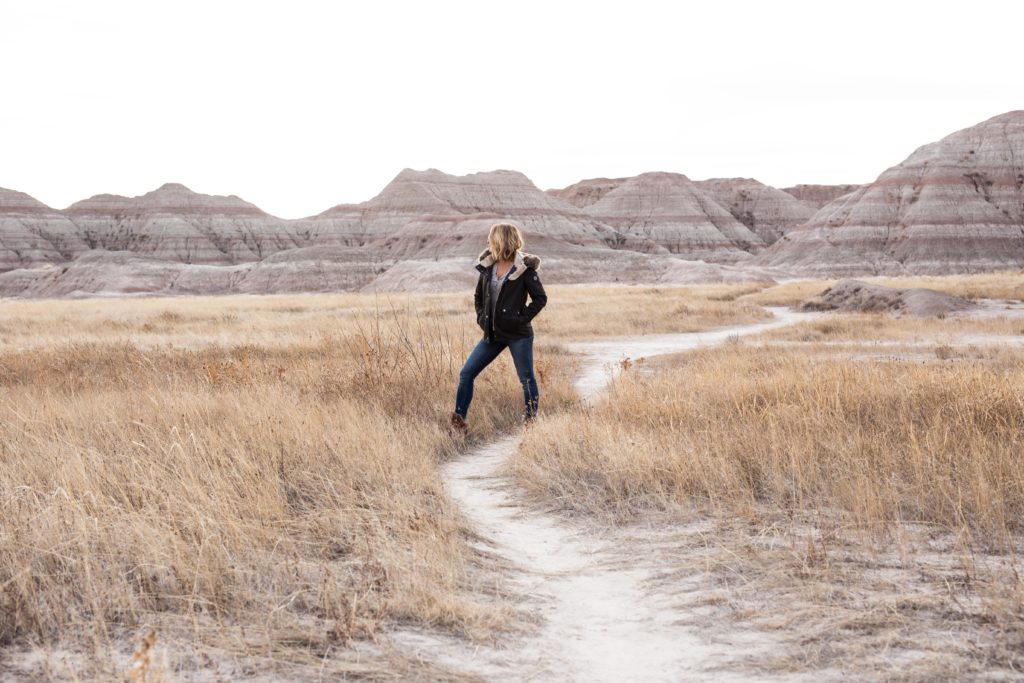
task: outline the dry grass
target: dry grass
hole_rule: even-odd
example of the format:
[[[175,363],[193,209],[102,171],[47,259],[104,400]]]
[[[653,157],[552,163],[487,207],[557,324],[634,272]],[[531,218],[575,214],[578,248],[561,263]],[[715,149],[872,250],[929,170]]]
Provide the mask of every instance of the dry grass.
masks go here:
[[[574,340],[623,335],[702,331],[712,328],[767,320],[772,316],[760,306],[736,301],[738,297],[752,290],[749,285],[703,285],[679,287],[549,287],[549,304],[535,324],[538,331],[557,338]]]
[[[1024,342],[1024,317],[1007,316],[975,318],[957,316],[939,317],[897,317],[884,313],[864,313],[860,314],[827,314],[818,319],[769,331],[758,337],[763,340],[813,342],[863,342],[894,341],[908,343],[946,343],[957,340],[980,341],[986,336],[1018,337]]]
[[[1013,557],[978,554],[951,537],[912,527],[900,527],[884,545],[835,523],[835,517],[818,514],[808,517],[764,509],[754,518],[721,515],[704,529],[673,534],[648,549],[634,544],[630,552],[666,558],[658,584],[667,595],[675,594],[680,616],[711,639],[730,644],[742,626],[753,627],[771,645],[742,656],[752,679],[762,678],[766,672],[811,674],[810,680],[831,680],[841,677],[870,681],[1007,680],[1019,675],[1022,648],[1019,586]]]
[[[466,293],[377,295],[353,293],[297,295],[65,300],[0,300],[0,348],[17,349],[45,347],[72,339],[80,343],[125,341],[144,349],[166,346],[198,348],[210,344],[225,346],[247,343],[268,347],[286,348],[370,323],[376,316],[421,315],[432,319],[461,337],[478,338],[471,291]],[[645,333],[694,331],[770,318],[758,305],[734,303],[734,299],[752,288],[740,285],[713,285],[689,287],[584,287],[548,285],[549,306],[533,321],[538,340],[569,339]]]
[[[929,288],[970,299],[1001,299],[1017,301],[1024,300],[1024,278],[1020,272],[1009,272],[948,276],[880,277],[861,277],[857,279],[897,288]],[[802,279],[781,283],[777,286],[764,288],[739,298],[744,302],[770,306],[789,306],[796,305],[818,294],[838,281],[837,279]]]
[[[473,322],[471,293],[449,295],[335,295],[0,302],[0,642],[74,650],[74,671],[87,678],[122,678],[138,640],[154,626],[172,673],[230,660],[237,675],[269,670],[291,679],[331,676],[459,678],[388,650],[380,633],[387,623],[408,622],[484,639],[515,623],[515,610],[495,593],[491,560],[467,549],[468,531],[441,490],[436,464],[457,451],[443,430],[459,367],[480,333]],[[574,367],[557,340],[705,329],[767,318],[755,303],[788,303],[821,291],[820,282],[779,286],[548,288],[550,304],[535,322],[542,415],[513,461],[516,475],[535,495],[573,512],[621,520],[658,513],[677,519],[697,507],[721,522],[717,550],[701,559],[737,605],[771,595],[792,633],[810,634],[818,654],[775,666],[823,666],[849,661],[866,642],[896,650],[905,645],[878,636],[915,627],[914,608],[936,624],[953,612],[975,648],[967,667],[1017,665],[1024,611],[1019,580],[970,568],[965,610],[942,590],[925,609],[900,594],[896,580],[864,616],[865,571],[857,564],[915,524],[940,539],[957,538],[958,557],[1017,550],[1024,502],[1021,465],[1022,357],[1006,350],[977,363],[952,344],[936,344],[933,355],[958,363],[898,364],[835,362],[829,344],[883,337],[902,342],[961,332],[1020,334],[1018,322],[895,321],[881,316],[829,319],[764,338],[809,341],[808,349],[764,351],[741,345],[674,358],[655,377],[643,373],[657,364],[640,363],[613,385],[608,400],[580,414],[568,382]],[[471,439],[486,439],[517,421],[522,394],[507,355],[478,379]],[[979,297],[1013,289],[1009,275],[967,281]],[[837,645],[828,628],[850,623],[848,648]],[[997,625],[1003,646],[977,635],[984,624]],[[958,580],[948,572],[923,583],[930,587]],[[784,529],[766,549],[767,529]]]
[[[695,352],[680,359],[678,365],[650,377],[630,372],[615,381],[602,404],[582,417],[568,414],[547,420],[542,429],[530,432],[516,462],[518,475],[527,483],[556,495],[574,509],[591,513],[665,507],[697,499],[715,507],[738,509],[767,501],[787,509],[840,508],[867,528],[895,520],[911,520],[970,532],[980,540],[1004,548],[1024,515],[1024,465],[1017,456],[1024,445],[1024,373],[1019,356],[1002,366],[891,365],[816,361],[799,352],[775,351],[769,355],[740,345],[730,349]]]
[[[236,663],[240,672],[270,668],[299,679],[323,667],[322,658],[379,633],[383,624],[405,621],[482,638],[514,624],[512,608],[493,595],[493,581],[485,585],[487,560],[468,551],[459,517],[441,490],[436,464],[456,451],[443,431],[461,364],[478,337],[470,294],[387,296],[333,295],[0,302],[0,446],[4,463],[0,483],[0,643],[64,652],[72,661],[63,670],[119,679],[146,628],[155,627],[173,672],[195,667],[203,657]],[[548,338],[711,327],[764,316],[760,309],[728,303],[741,289],[610,288],[594,292],[570,287],[550,292],[550,307],[537,320],[536,366],[544,411],[551,414],[573,404],[571,358]],[[487,438],[516,422],[522,396],[507,354],[480,377],[470,419],[473,440]],[[363,652],[354,660],[335,654],[331,667],[372,678],[401,670],[400,655],[391,651],[382,665]]]
[[[892,278],[871,278],[871,281],[887,286],[906,288],[924,288],[933,289],[969,299],[986,299],[1024,300],[1024,274],[1020,271],[1006,271],[1003,272],[949,276],[919,276]]]
[[[370,655],[345,659],[347,643],[376,636],[383,624],[406,621],[482,639],[512,624],[513,611],[482,584],[483,558],[468,551],[461,519],[441,490],[436,464],[457,450],[444,431],[460,366],[478,334],[428,310],[340,311],[353,301],[341,295],[334,306],[318,311],[319,298],[46,302],[5,303],[4,344],[0,349],[0,510],[0,643],[92,651],[79,676],[117,675],[119,644],[145,626],[155,626],[163,642],[251,662],[257,660],[297,678],[367,669]],[[523,397],[507,354],[478,379],[470,439],[488,438],[517,422]],[[575,401],[566,379],[572,368],[554,347],[539,343],[535,356],[545,410],[556,412]],[[390,677],[390,665],[362,675]]]
[[[942,648],[926,638],[954,622],[968,641],[961,650],[947,652],[966,671],[1020,667],[1024,611],[1024,585],[1016,573],[1024,516],[1024,354],[1004,354],[983,364],[851,362],[801,350],[757,349],[741,343],[633,366],[611,384],[608,395],[585,413],[549,417],[529,433],[509,468],[530,494],[571,514],[621,522],[653,518],[691,520],[695,509],[719,522],[717,532],[699,542],[713,547],[695,559],[683,551],[671,555],[683,576],[706,570],[739,617],[787,634],[793,647],[787,656],[760,665],[799,668],[835,666],[875,678],[891,678],[905,663],[900,658]],[[946,569],[929,577],[915,571],[916,551],[901,538],[932,538]],[[903,575],[879,578],[867,570],[896,544],[904,554],[896,558]],[[943,588],[964,575],[962,557],[971,558],[968,584]],[[907,680],[926,680],[940,669],[927,666]],[[886,643],[889,656],[871,656],[871,648]],[[812,643],[819,651],[812,655],[799,649]],[[725,533],[743,519],[742,533]],[[998,560],[998,572],[981,557]]]

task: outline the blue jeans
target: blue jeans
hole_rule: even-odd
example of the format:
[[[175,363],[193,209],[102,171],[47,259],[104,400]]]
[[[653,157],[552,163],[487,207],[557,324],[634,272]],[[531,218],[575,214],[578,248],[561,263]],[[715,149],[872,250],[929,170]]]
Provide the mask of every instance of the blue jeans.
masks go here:
[[[512,357],[516,372],[523,387],[526,416],[534,417],[538,408],[539,392],[533,368],[533,335],[516,340],[488,342],[481,339],[470,354],[460,372],[456,400],[455,412],[465,419],[473,396],[473,384],[476,376],[496,358],[507,347]]]

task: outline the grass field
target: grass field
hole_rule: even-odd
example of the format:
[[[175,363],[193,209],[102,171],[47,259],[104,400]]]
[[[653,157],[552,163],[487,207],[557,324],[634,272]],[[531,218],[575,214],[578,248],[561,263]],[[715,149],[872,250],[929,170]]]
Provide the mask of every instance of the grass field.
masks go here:
[[[1024,300],[1024,274],[1017,272],[990,273],[950,276],[878,277],[863,277],[858,279],[891,287],[906,288],[929,288],[970,299],[987,299]],[[817,294],[838,281],[837,279],[802,279],[782,283],[776,286],[764,287],[740,297],[741,301],[771,306],[796,305]]]
[[[465,529],[440,488],[436,464],[457,451],[444,429],[462,362],[478,338],[469,295],[378,296],[334,295],[3,302],[0,320],[0,438],[5,466],[0,472],[0,643],[71,647],[88,653],[75,661],[92,675],[117,676],[116,644],[145,624],[156,626],[161,639],[246,662],[271,653],[276,666],[305,668],[339,643],[374,636],[384,623],[408,621],[484,639],[516,623],[512,607],[478,591],[481,558],[467,550]],[[537,321],[539,340],[535,361],[545,413],[570,407],[573,361],[556,343],[564,337],[713,327],[768,315],[754,306],[731,310],[719,287],[703,292],[607,288],[599,292],[555,287],[552,305]],[[474,442],[514,425],[520,412],[521,392],[508,356],[479,378],[470,423]],[[656,314],[668,294],[675,302],[672,317]],[[631,309],[630,316],[611,315],[618,305]],[[390,657],[378,670],[392,671],[397,662]]]
[[[785,671],[836,668],[875,680],[930,680],[1019,671],[1024,664],[1024,587],[1019,574],[1024,535],[1024,349],[1007,346],[1002,335],[1020,335],[1022,319],[930,320],[873,315],[833,315],[716,348],[629,364],[598,403],[583,414],[548,416],[529,434],[510,464],[510,472],[538,503],[599,524],[658,523],[684,530],[696,520],[710,520],[714,530],[680,534],[665,574],[683,584],[697,574],[736,619],[787,634],[791,647],[757,667]],[[926,356],[874,358],[868,354],[880,340],[928,343]],[[972,352],[952,350],[957,338],[974,339]],[[723,629],[719,619],[699,624],[710,633]],[[682,619],[708,605],[688,603]],[[985,335],[997,335],[996,346],[985,346]],[[665,552],[665,542],[649,552]]]
[[[162,637],[237,656],[272,656],[286,664],[307,665],[332,647],[375,634],[384,621],[411,621],[485,638],[509,624],[509,608],[466,590],[475,558],[464,543],[466,531],[440,488],[436,465],[457,447],[444,431],[460,363],[476,339],[449,319],[407,309],[372,318],[368,309],[339,324],[313,300],[220,299],[215,300],[8,303],[0,361],[0,441],[4,465],[0,472],[0,643],[69,644],[103,654],[129,629],[152,624]],[[478,379],[471,438],[476,440],[513,425],[519,415],[522,395],[508,357]],[[556,349],[540,343],[535,354],[546,410],[556,412],[573,400],[565,376],[572,368]],[[116,671],[99,655],[95,674]]]
[[[474,536],[442,490],[437,465],[464,447],[444,434],[460,365],[478,338],[470,295],[338,295],[0,302],[0,641],[8,651],[33,647],[68,653],[67,669],[38,667],[39,677],[122,680],[125,661],[142,634],[153,627],[173,670],[199,675],[209,661],[230,662],[237,672],[271,671],[293,679],[347,673],[387,681],[404,672],[460,681],[460,673],[428,667],[387,646],[388,625],[412,623],[480,640],[499,638],[523,616],[486,578],[503,570],[467,542]],[[762,342],[799,341],[812,349],[761,349],[741,343],[632,367],[595,408],[582,408],[570,387],[576,364],[559,342],[583,338],[700,330],[768,319],[761,304],[792,303],[822,283],[773,286],[549,288],[550,305],[535,322],[542,417],[528,434],[511,471],[525,492],[576,517],[616,523],[647,518],[673,523],[700,514],[717,521],[723,541],[702,559],[709,572],[747,571],[750,580],[724,589],[725,602],[748,600],[753,587],[806,610],[789,622],[829,640],[822,596],[807,586],[861,585],[856,563],[892,547],[913,548],[919,530],[954,540],[948,557],[1017,557],[1024,507],[1022,448],[1024,357],[1009,351],[984,357],[986,362],[895,364],[838,359],[823,342],[861,343],[870,339],[922,340],[959,331],[1013,335],[1023,332],[1021,321],[917,321],[836,316],[765,336]],[[1022,665],[1013,635],[1024,630],[1021,582],[977,560],[963,589],[973,606],[957,624],[973,637],[987,622],[1005,639],[977,638],[959,661],[966,671]],[[471,416],[471,445],[516,425],[522,396],[507,354],[479,378]],[[938,285],[972,297],[1021,297],[1018,281],[1009,275],[944,279]],[[815,658],[779,657],[782,668],[828,666],[854,657],[864,638]],[[921,608],[921,623],[931,624],[952,604],[949,590]],[[806,567],[807,582],[778,587],[794,562]],[[785,529],[779,544],[764,548],[765,529]],[[897,610],[901,624],[915,624],[913,613]],[[861,605],[851,596],[845,614],[857,614]],[[871,637],[894,623],[881,618]]]

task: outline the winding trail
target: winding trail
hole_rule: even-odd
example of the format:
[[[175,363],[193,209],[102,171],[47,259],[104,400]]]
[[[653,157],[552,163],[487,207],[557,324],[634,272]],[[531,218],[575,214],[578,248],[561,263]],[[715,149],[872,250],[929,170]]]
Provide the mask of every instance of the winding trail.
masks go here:
[[[511,587],[535,604],[540,623],[537,632],[501,648],[476,647],[422,632],[400,632],[395,641],[427,658],[491,681],[642,681],[649,682],[706,679],[710,668],[728,661],[728,654],[679,622],[681,616],[669,601],[653,594],[646,584],[656,567],[641,556],[622,562],[623,553],[612,538],[603,538],[591,530],[577,529],[559,517],[518,504],[514,486],[501,474],[504,462],[519,445],[520,432],[479,447],[445,466],[443,476],[449,493],[486,543],[486,548],[518,568]],[[622,358],[635,359],[717,345],[736,337],[756,334],[816,316],[773,307],[774,319],[769,322],[717,329],[709,332],[635,336],[566,345],[585,358],[575,386],[584,402],[593,401],[621,368]],[[714,673],[715,680],[728,680],[733,677],[720,670]]]

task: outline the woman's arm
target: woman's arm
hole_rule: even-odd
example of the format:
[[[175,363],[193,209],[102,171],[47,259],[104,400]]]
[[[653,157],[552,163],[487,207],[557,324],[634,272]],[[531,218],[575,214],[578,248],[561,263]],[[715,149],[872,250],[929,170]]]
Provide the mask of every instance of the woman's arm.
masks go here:
[[[474,303],[478,320],[483,312],[483,277],[478,277],[478,280],[474,296]]]

